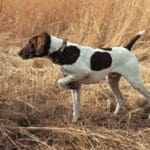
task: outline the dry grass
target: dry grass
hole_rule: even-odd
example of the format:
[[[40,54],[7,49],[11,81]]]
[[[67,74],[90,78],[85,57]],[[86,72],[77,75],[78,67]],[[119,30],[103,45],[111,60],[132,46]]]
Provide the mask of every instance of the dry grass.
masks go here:
[[[83,91],[81,103],[81,121],[75,124],[71,122],[72,114],[72,106],[69,91],[64,90],[56,84],[60,74],[59,68],[48,60],[44,59],[37,59],[25,61],[20,59],[17,55],[17,53],[31,35],[44,30],[59,37],[67,39],[71,41],[96,47],[107,46],[114,46],[125,44],[135,33],[141,29],[146,28],[147,32],[143,37],[136,45],[133,52],[140,61],[140,70],[146,87],[150,89],[150,72],[149,68],[150,62],[150,32],[149,28],[150,22],[150,0],[134,0],[130,1],[114,0],[95,0],[91,1],[77,0],[41,0],[23,0],[25,1],[17,0],[3,0],[0,12],[0,104],[0,149],[4,150],[21,149],[33,150],[64,149],[71,149],[82,150],[86,149],[117,150],[149,150],[150,144],[150,122],[147,118],[149,110],[145,99],[139,94],[124,80],[121,81],[121,88],[125,98],[124,103],[124,107],[120,114],[114,117],[113,113],[115,104],[113,95],[105,81],[95,85],[83,86]]]

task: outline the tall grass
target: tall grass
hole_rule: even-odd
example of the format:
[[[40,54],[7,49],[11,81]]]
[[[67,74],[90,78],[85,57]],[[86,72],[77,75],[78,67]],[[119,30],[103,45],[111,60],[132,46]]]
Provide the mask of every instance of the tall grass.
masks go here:
[[[123,40],[127,37],[132,33],[134,33],[143,28],[149,29],[150,19],[150,12],[149,7],[150,3],[149,0],[134,0],[130,1],[128,0],[124,1],[120,0],[96,0],[92,1],[88,0],[87,1],[81,0],[41,0],[43,1],[37,0],[17,0],[13,1],[9,0],[5,0],[2,4],[2,8],[0,18],[0,32],[12,32],[14,37],[26,37],[30,36],[35,33],[42,31],[47,31],[52,34],[59,36],[64,37],[76,42],[85,43],[91,45],[99,46],[115,44],[121,44]]]

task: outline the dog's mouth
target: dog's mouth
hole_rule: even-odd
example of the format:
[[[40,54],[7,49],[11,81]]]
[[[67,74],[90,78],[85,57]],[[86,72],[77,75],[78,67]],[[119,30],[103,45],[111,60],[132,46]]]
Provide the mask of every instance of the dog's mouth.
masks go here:
[[[27,55],[24,55],[21,50],[18,54],[22,59],[28,59]]]
[[[20,53],[19,51],[18,54],[22,59],[28,59],[36,57],[35,56],[34,52],[30,53],[28,53],[26,49],[21,49]]]
[[[25,50],[20,50],[22,51],[18,52],[18,55],[23,59],[28,60],[26,59],[31,59],[36,57],[37,58],[41,57],[50,59],[50,58],[49,54],[45,55],[36,55],[34,52],[30,53],[29,53]],[[56,61],[56,63],[57,63],[57,62]]]

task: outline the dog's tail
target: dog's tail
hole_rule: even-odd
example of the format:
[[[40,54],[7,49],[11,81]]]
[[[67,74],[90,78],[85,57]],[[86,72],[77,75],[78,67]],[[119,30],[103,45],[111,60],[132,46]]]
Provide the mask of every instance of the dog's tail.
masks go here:
[[[123,47],[127,48],[130,52],[132,47],[138,39],[145,33],[145,30],[143,30],[139,32],[135,35],[136,36],[132,38],[127,45],[126,45]]]

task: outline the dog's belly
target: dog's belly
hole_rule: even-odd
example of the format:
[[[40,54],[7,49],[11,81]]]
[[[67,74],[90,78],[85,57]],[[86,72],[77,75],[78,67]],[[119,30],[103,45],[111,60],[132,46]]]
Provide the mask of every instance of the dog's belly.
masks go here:
[[[83,84],[94,84],[99,82],[101,82],[99,81],[104,79],[107,74],[108,76],[108,73],[104,72],[102,73],[92,73],[85,76],[80,80],[79,79],[78,83]]]

